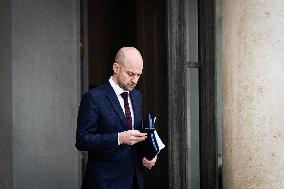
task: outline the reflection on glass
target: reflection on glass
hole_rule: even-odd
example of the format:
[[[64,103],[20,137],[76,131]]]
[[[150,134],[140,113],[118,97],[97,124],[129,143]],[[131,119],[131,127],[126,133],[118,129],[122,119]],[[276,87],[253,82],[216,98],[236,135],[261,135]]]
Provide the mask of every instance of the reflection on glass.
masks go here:
[[[189,170],[188,187],[191,189],[193,188],[196,189],[200,188],[200,182],[199,149],[199,97],[198,74],[198,69],[196,68],[187,68],[187,116],[188,120],[187,124],[188,140],[188,160]]]
[[[193,189],[200,189],[200,163],[199,158],[200,160],[199,151],[199,77],[198,68],[187,68],[187,115],[188,149],[188,188]],[[198,62],[198,0],[188,0],[188,33],[187,31],[188,39],[188,52],[187,56],[188,58],[187,62]]]

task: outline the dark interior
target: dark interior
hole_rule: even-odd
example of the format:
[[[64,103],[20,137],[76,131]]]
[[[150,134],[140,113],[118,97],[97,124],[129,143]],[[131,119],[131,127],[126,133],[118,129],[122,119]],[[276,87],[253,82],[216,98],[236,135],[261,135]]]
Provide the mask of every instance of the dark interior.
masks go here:
[[[116,51],[123,46],[134,46],[141,52],[144,62],[143,74],[139,81],[138,89],[142,91],[143,97],[143,116],[150,112],[157,116],[157,120],[156,127],[159,134],[165,143],[167,143],[167,80],[166,45],[165,20],[160,19],[164,17],[166,6],[164,1],[160,0],[124,0],[120,1],[114,0],[93,0],[88,2],[88,21],[89,81],[89,88],[106,82],[112,74],[112,66]],[[159,154],[157,166],[150,170],[145,170],[145,177],[144,182],[145,188],[168,188],[167,148]]]

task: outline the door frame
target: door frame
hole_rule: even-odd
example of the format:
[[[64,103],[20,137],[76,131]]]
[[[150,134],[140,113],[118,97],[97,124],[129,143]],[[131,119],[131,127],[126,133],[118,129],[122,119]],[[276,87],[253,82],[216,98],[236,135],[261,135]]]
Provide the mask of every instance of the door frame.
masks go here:
[[[186,103],[186,85],[187,41],[186,33],[187,21],[186,0],[167,0],[167,34],[168,38],[167,49],[167,62],[168,104],[168,166],[169,188],[174,189],[186,189],[188,184],[187,177],[188,179],[187,140],[187,119],[186,114],[187,110]]]
[[[201,181],[201,189],[211,189],[217,188],[217,128],[216,113],[217,115],[216,98],[217,98],[216,91],[217,83],[216,74],[215,43],[216,43],[215,36],[215,13],[216,9],[215,0],[200,0],[198,10],[199,8],[199,61],[202,63],[199,71],[200,79],[200,124],[200,159]]]
[[[188,42],[187,34],[188,30],[188,17],[187,0],[167,0],[167,10],[168,48],[167,52],[168,64],[168,142],[169,184],[169,188],[180,189],[187,189],[188,187],[188,161],[187,132],[187,119],[186,115],[187,109],[186,104],[186,67],[190,64],[187,60]],[[217,162],[216,113],[216,106],[215,102],[216,98],[215,51],[215,0],[198,0],[198,29],[199,61],[195,65],[199,70],[199,80],[200,126],[199,135],[200,141],[200,189],[213,189],[217,188]]]

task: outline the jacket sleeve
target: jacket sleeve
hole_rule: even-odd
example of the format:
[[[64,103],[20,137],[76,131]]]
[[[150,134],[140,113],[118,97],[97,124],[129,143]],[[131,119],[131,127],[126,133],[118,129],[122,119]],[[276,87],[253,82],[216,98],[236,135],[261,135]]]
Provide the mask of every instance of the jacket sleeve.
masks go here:
[[[90,93],[86,93],[82,98],[79,109],[77,120],[76,143],[75,145],[78,150],[82,151],[105,152],[116,151],[118,148],[118,134],[114,133],[102,134],[98,133],[98,123],[100,108],[98,101],[98,99],[93,98]]]

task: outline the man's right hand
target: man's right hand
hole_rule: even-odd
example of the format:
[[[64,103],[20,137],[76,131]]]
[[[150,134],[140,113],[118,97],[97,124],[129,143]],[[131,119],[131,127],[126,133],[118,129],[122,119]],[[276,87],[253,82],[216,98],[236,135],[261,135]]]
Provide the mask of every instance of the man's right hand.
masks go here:
[[[123,144],[132,145],[136,144],[137,143],[146,139],[147,137],[147,133],[141,133],[140,131],[136,130],[129,130],[119,133],[119,142]]]

